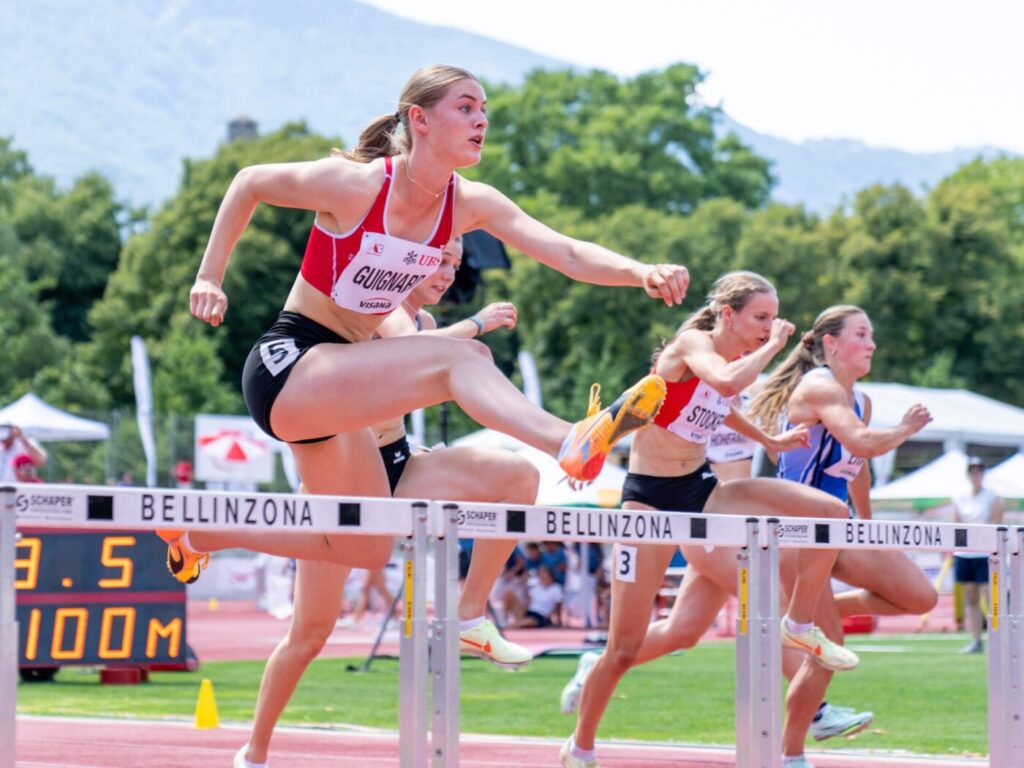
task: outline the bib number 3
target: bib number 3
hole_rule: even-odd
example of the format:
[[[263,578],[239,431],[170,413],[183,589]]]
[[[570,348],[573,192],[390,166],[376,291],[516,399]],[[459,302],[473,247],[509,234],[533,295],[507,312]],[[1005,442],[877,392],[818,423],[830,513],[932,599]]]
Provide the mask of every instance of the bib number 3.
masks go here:
[[[637,547],[620,544],[616,544],[614,548],[615,578],[619,581],[623,582],[634,583],[636,579]]]

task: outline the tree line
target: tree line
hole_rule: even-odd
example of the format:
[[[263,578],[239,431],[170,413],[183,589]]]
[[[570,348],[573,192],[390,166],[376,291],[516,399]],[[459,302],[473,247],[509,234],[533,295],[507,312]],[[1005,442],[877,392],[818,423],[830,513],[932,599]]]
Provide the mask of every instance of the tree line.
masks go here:
[[[483,161],[465,174],[492,183],[553,228],[647,261],[684,263],[692,274],[691,292],[683,307],[667,308],[635,291],[581,285],[513,252],[509,272],[488,272],[472,304],[447,308],[443,318],[455,321],[489,300],[511,300],[521,310],[518,328],[487,337],[498,363],[515,377],[513,362],[519,348],[531,351],[537,362],[547,407],[565,418],[579,418],[592,380],[614,392],[647,370],[651,351],[696,309],[716,276],[731,269],[754,269],[775,282],[783,315],[805,330],[820,310],[833,303],[858,303],[873,318],[878,345],[872,379],[929,386],[964,387],[1024,407],[1024,160],[1010,157],[967,164],[928,191],[897,185],[870,187],[841,202],[828,217],[771,201],[772,166],[734,137],[715,132],[719,112],[699,101],[700,71],[682,64],[624,80],[602,72],[532,72],[521,85],[488,87],[490,127]],[[35,170],[13,139],[0,139],[0,404],[31,390],[60,407],[93,412],[134,406],[128,338],[139,333],[150,346],[157,413],[244,412],[238,382],[250,345],[275,318],[297,273],[313,215],[261,205],[235,253],[224,285],[231,304],[226,325],[214,331],[188,316],[188,293],[221,198],[235,173],[248,164],[323,158],[341,139],[317,135],[296,122],[261,137],[223,144],[211,158],[183,160],[178,192],[155,211],[134,209],[120,201],[111,183],[100,173],[85,174],[65,190]],[[467,418],[456,415],[453,432],[473,429]]]

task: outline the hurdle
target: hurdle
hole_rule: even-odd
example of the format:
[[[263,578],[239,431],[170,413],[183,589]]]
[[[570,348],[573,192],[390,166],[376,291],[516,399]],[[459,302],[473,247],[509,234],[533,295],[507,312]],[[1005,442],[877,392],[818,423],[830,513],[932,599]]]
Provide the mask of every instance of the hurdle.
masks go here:
[[[1024,764],[1024,528],[1018,528],[1011,539],[1007,527],[914,521],[802,518],[766,518],[638,510],[612,510],[442,502],[443,513],[434,525],[450,562],[457,550],[459,537],[577,541],[615,544],[613,578],[629,579],[637,543],[687,544],[740,548],[737,556],[736,679],[736,732],[737,768],[781,768],[782,695],[778,565],[780,548],[849,548],[988,553],[990,561],[990,611],[988,627],[989,748],[991,768],[1014,768]],[[445,688],[443,732],[435,730],[432,768],[458,767],[459,702],[457,693]],[[435,657],[435,679],[453,679],[459,672],[448,668],[459,644],[457,637],[448,634],[448,653]],[[437,590],[455,590],[452,579],[434,584]]]
[[[402,537],[405,606],[400,634],[399,707],[400,768],[426,768],[428,763],[427,730],[427,684],[426,555],[430,506],[426,501],[261,493],[219,492],[174,489],[32,484],[0,488],[4,512],[0,520],[0,745],[0,768],[15,768],[16,706],[19,653],[14,564],[16,525],[35,528],[76,528],[150,530],[160,529],[265,531],[285,535],[292,533],[325,533]]]
[[[764,518],[675,512],[412,501],[388,499],[76,486],[26,485],[0,488],[4,509],[0,534],[0,743],[15,745],[18,643],[14,583],[15,524],[55,528],[232,530],[236,529],[402,536],[406,597],[400,638],[399,727],[400,768],[457,768],[459,761],[459,653],[457,608],[459,536],[615,543],[614,577],[629,580],[639,543],[737,547],[738,614],[736,620],[736,743],[738,768],[779,768],[781,761],[781,663],[778,566],[780,548],[848,548],[984,552],[990,559],[988,690],[990,767],[1011,768],[1024,764],[1024,529],[926,522],[797,518]],[[426,620],[426,548],[435,541],[435,619]],[[14,768],[14,749],[0,753],[0,768]],[[433,690],[433,712],[427,710],[428,684]],[[428,748],[427,719],[432,732]]]

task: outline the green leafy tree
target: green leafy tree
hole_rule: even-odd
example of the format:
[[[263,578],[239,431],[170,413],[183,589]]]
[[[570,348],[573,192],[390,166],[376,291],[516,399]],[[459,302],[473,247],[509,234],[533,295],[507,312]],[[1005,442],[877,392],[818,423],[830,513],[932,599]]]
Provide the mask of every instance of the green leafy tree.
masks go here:
[[[11,210],[11,221],[23,246],[22,265],[29,277],[40,286],[40,299],[48,303],[55,331],[76,342],[88,338],[89,330],[86,320],[87,311],[103,294],[109,275],[116,266],[121,248],[119,217],[123,208],[115,201],[113,189],[107,179],[95,172],[76,179],[70,190],[61,193],[49,177],[24,177],[10,185],[15,197]]]
[[[310,160],[326,156],[339,143],[310,133],[304,124],[295,123],[262,137],[222,145],[212,159],[185,161],[179,193],[154,215],[148,228],[127,241],[118,267],[109,282],[106,295],[89,317],[96,330],[87,354],[96,373],[106,381],[115,403],[132,402],[129,338],[138,333],[161,350],[160,342],[176,328],[178,334],[169,349],[191,349],[200,356],[190,364],[186,357],[178,357],[173,368],[154,354],[154,376],[158,378],[162,366],[182,378],[198,375],[196,366],[209,363],[208,354],[213,352],[222,362],[220,384],[237,393],[242,364],[253,342],[272,322],[283,305],[300,263],[313,217],[308,211],[260,206],[234,252],[224,285],[230,304],[226,323],[216,330],[205,327],[198,321],[189,321],[197,330],[182,331],[177,318],[188,316],[188,298],[219,204],[234,175],[243,167],[259,163]],[[202,395],[198,388],[184,387],[192,393],[189,399],[174,398],[175,406],[193,411],[224,401],[218,394]]]
[[[33,171],[27,155],[24,151],[14,149],[13,138],[0,136],[0,209],[9,210],[16,198],[12,186],[20,180],[32,175]]]
[[[49,364],[59,361],[68,362],[71,358],[71,344],[54,332],[44,306],[40,305],[38,291],[29,281],[17,262],[16,256],[21,246],[9,221],[0,216],[0,322],[0,336],[4,341],[0,348],[0,403],[6,403],[32,389],[41,371]]]
[[[533,71],[520,87],[488,87],[490,125],[483,161],[471,174],[495,185],[517,199],[545,192],[559,204],[593,218],[633,204],[668,212],[691,212],[702,200],[728,196],[751,208],[767,201],[771,185],[768,162],[752,153],[733,134],[718,139],[713,128],[719,111],[701,104],[696,90],[703,77],[694,66],[679,64],[624,80],[606,72]]]
[[[829,227],[800,206],[788,206],[776,204],[750,214],[741,236],[735,247],[735,257],[729,262],[732,269],[754,270],[772,281],[779,295],[780,315],[794,323],[800,331],[810,328],[817,314],[827,306],[840,300],[843,289],[835,242],[829,235]]]
[[[984,394],[1024,405],[1024,317],[1020,312],[1024,297],[1024,229],[1020,228],[1020,210],[1008,203],[1008,197],[1021,194],[982,180],[972,180],[970,174],[941,183],[928,198],[931,247],[934,251],[933,282],[942,291],[933,305],[932,345],[953,354],[951,374]]]

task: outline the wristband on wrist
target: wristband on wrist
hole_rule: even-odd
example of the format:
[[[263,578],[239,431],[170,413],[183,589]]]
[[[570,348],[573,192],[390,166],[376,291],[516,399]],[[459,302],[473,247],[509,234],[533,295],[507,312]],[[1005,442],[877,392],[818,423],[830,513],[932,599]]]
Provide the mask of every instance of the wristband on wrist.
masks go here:
[[[472,322],[477,326],[477,331],[476,335],[480,335],[484,333],[484,325],[482,321],[475,315],[468,318],[467,319]]]

